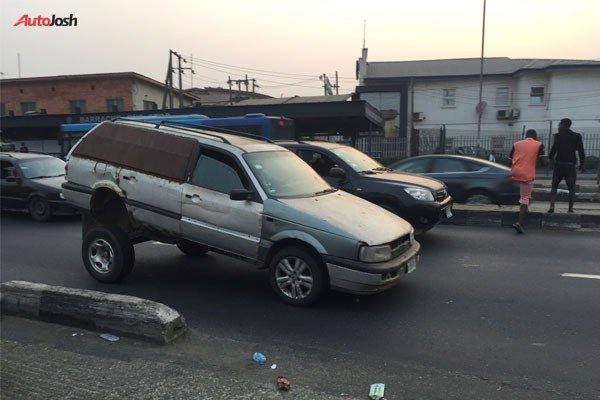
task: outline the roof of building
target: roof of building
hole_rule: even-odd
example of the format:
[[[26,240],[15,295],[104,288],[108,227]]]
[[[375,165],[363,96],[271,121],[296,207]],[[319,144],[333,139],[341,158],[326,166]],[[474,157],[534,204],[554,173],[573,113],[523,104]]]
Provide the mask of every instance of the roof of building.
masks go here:
[[[114,73],[100,73],[90,74],[68,75],[47,76],[37,77],[2,79],[2,85],[13,84],[36,83],[57,83],[61,81],[74,81],[93,80],[104,79],[127,78],[131,78],[138,79],[152,85],[164,88],[165,84],[143,75],[133,72],[116,72]],[[184,95],[192,99],[197,99],[193,94],[189,94],[184,91]],[[174,92],[178,93],[178,88],[173,88]]]
[[[459,59],[424,60],[418,61],[382,62],[368,62],[366,79],[389,78],[428,78],[451,77],[480,76],[481,58],[464,58]],[[522,71],[541,71],[556,68],[577,68],[586,67],[600,68],[600,61],[590,60],[540,59],[513,59],[506,57],[484,58],[484,75],[512,75]]]
[[[241,106],[254,105],[265,105],[288,104],[318,103],[324,103],[346,101],[350,100],[352,98],[352,94],[341,94],[343,95],[321,96],[299,96],[275,98],[263,99],[254,99],[244,100],[236,104]]]

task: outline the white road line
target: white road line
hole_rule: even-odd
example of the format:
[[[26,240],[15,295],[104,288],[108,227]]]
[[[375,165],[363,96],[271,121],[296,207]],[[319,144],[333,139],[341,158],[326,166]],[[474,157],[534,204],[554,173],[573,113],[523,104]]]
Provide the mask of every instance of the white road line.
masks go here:
[[[592,279],[599,279],[600,281],[600,275],[592,275],[584,274],[568,273],[564,273],[560,276],[567,277],[583,278]]]

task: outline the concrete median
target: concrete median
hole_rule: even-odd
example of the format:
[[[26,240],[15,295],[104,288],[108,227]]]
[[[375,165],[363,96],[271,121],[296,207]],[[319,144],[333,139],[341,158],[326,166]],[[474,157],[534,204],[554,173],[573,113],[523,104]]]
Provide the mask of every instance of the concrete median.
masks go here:
[[[80,327],[101,332],[106,332],[163,344],[170,342],[184,334],[187,328],[184,318],[176,311],[163,304],[135,297],[94,291],[20,281],[10,281],[0,285],[1,310],[3,314],[19,316]]]

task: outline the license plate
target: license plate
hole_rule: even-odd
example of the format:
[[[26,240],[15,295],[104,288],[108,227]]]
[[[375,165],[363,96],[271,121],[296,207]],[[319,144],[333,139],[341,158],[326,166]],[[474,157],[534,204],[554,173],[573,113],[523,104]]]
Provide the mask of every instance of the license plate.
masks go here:
[[[445,209],[446,214],[446,218],[451,218],[452,216],[452,214],[451,207],[449,207]]]
[[[407,274],[411,273],[412,272],[416,269],[417,263],[417,259],[416,257],[408,261],[407,266]]]

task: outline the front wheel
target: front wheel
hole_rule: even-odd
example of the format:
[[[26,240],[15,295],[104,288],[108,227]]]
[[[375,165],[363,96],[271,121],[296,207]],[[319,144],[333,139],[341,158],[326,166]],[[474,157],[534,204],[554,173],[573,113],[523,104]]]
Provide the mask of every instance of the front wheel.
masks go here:
[[[291,247],[280,250],[273,258],[270,264],[270,281],[271,285],[279,297],[285,302],[292,305],[301,306],[307,306],[316,302],[326,290],[326,275],[322,263],[316,255],[304,249],[300,248]]]
[[[45,222],[49,220],[51,216],[51,209],[48,201],[44,198],[37,196],[30,199],[28,207],[31,217],[36,221],[41,222]]]
[[[82,257],[86,268],[90,275],[100,282],[109,283],[115,282],[127,276],[132,270],[135,260],[135,254],[133,245],[126,232],[114,226],[101,226],[89,230],[85,235],[82,246]]]
[[[491,194],[485,191],[481,190],[476,190],[478,191],[473,191],[468,194],[465,198],[465,204],[493,204],[495,203],[494,199]]]

